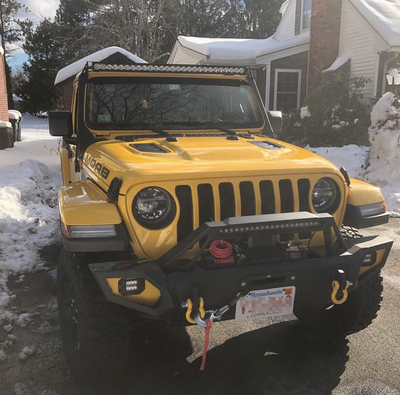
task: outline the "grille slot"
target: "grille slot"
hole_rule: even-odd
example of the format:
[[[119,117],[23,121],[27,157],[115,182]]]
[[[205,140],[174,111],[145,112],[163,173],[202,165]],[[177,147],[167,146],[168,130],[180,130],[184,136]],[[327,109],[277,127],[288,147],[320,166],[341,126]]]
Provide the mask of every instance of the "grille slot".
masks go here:
[[[281,213],[286,213],[295,211],[294,210],[294,198],[293,193],[292,184],[290,180],[280,180],[279,182],[279,186],[281,202]]]
[[[185,185],[177,186],[175,191],[179,203],[180,209],[180,215],[177,226],[177,238],[179,242],[193,231],[193,215],[192,192],[190,186]]]
[[[275,198],[273,185],[272,181],[261,181],[260,183],[261,205],[261,214],[271,214],[275,213]]]
[[[240,183],[239,187],[240,187],[241,209],[241,214],[242,216],[246,216],[255,215],[256,211],[255,206],[255,196],[253,183],[249,181],[245,181]]]
[[[220,206],[220,217],[221,221],[228,218],[235,216],[235,200],[234,189],[232,183],[219,183]]]
[[[301,179],[296,183],[298,184],[299,202],[299,211],[305,211],[310,212],[309,196],[310,190],[310,181],[307,179]]]
[[[202,183],[192,188],[188,185],[180,185],[176,187],[176,194],[180,209],[180,214],[177,226],[177,238],[179,242],[194,230],[194,226],[200,226],[204,223],[214,221],[216,217],[222,221],[228,218],[238,216],[247,216],[259,214],[273,214],[277,212],[285,213],[293,212],[295,207],[294,196],[298,193],[299,201],[298,209],[296,203],[296,210],[311,212],[310,198],[311,188],[311,180],[304,178],[293,181],[288,179],[276,180],[259,180],[257,188],[253,181],[229,182],[223,182],[216,184]],[[259,193],[260,208],[256,209],[256,193]],[[299,235],[300,239],[309,238],[309,233],[305,232]],[[236,212],[238,200],[240,198],[240,212]],[[280,211],[276,211],[276,205],[280,202]],[[215,191],[220,196],[214,196]],[[219,207],[214,206],[219,201]],[[198,218],[193,217],[198,214]],[[194,202],[197,207],[193,206]]]
[[[214,221],[215,217],[214,206],[214,202],[213,189],[211,184],[199,184],[198,187],[199,214],[199,226],[206,222]]]

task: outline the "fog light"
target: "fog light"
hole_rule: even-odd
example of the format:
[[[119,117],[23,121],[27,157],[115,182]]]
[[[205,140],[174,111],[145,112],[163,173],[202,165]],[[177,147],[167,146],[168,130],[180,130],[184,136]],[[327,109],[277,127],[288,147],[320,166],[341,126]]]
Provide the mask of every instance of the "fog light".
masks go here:
[[[376,251],[373,251],[366,254],[364,259],[363,261],[363,265],[361,266],[371,266],[375,263],[377,258],[377,254]]]
[[[120,294],[125,296],[130,295],[137,295],[143,292],[145,288],[145,279],[143,278],[134,278],[130,279],[120,279],[118,283],[118,291]]]

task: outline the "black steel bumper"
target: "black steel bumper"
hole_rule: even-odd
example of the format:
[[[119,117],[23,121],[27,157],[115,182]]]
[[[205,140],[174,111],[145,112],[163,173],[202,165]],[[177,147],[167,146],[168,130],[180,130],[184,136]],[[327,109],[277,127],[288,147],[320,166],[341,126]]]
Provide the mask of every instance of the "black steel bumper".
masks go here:
[[[207,223],[203,225],[158,260],[139,264],[135,262],[111,262],[91,264],[90,268],[106,297],[111,302],[125,306],[150,317],[165,319],[179,319],[183,317],[182,303],[191,297],[194,287],[204,300],[206,310],[220,308],[234,299],[238,292],[289,286],[296,286],[295,309],[326,307],[331,303],[332,282],[337,276],[339,269],[343,270],[347,280],[352,283],[348,292],[353,291],[368,277],[384,266],[393,242],[384,236],[361,238],[345,243],[333,218],[327,214],[291,213],[232,218],[221,222]],[[252,264],[208,270],[202,269],[196,262],[212,240],[268,234],[281,235],[289,232],[294,233],[302,231],[323,233],[325,241],[324,257],[302,260],[271,263]],[[160,297],[157,303],[151,307],[124,299],[113,294],[107,282],[109,278],[128,279],[145,279],[156,287],[160,292]],[[380,251],[379,258],[364,275],[359,275],[367,254]],[[182,259],[182,255],[202,239],[202,247],[192,260]]]

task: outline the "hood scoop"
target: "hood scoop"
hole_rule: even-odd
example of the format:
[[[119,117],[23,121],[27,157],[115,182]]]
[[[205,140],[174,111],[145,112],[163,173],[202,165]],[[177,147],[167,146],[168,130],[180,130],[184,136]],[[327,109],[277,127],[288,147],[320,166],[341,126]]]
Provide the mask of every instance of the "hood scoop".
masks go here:
[[[154,143],[133,143],[135,144],[130,144],[130,146],[137,150],[141,152],[154,153],[170,153],[170,151]]]
[[[284,147],[278,144],[266,141],[251,141],[250,144],[253,144],[258,146],[261,148],[268,150],[275,150],[283,148]]]

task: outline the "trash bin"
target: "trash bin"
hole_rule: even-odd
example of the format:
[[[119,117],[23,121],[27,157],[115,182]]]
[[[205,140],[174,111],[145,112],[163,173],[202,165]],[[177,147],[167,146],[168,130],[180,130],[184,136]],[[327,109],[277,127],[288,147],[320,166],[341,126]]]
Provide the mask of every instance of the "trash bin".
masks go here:
[[[13,127],[14,141],[21,141],[21,127],[22,115],[19,111],[15,110],[9,110],[8,112],[9,116],[9,120]]]
[[[11,123],[2,121],[0,121],[0,149],[11,148],[14,146],[14,136],[13,129]]]

